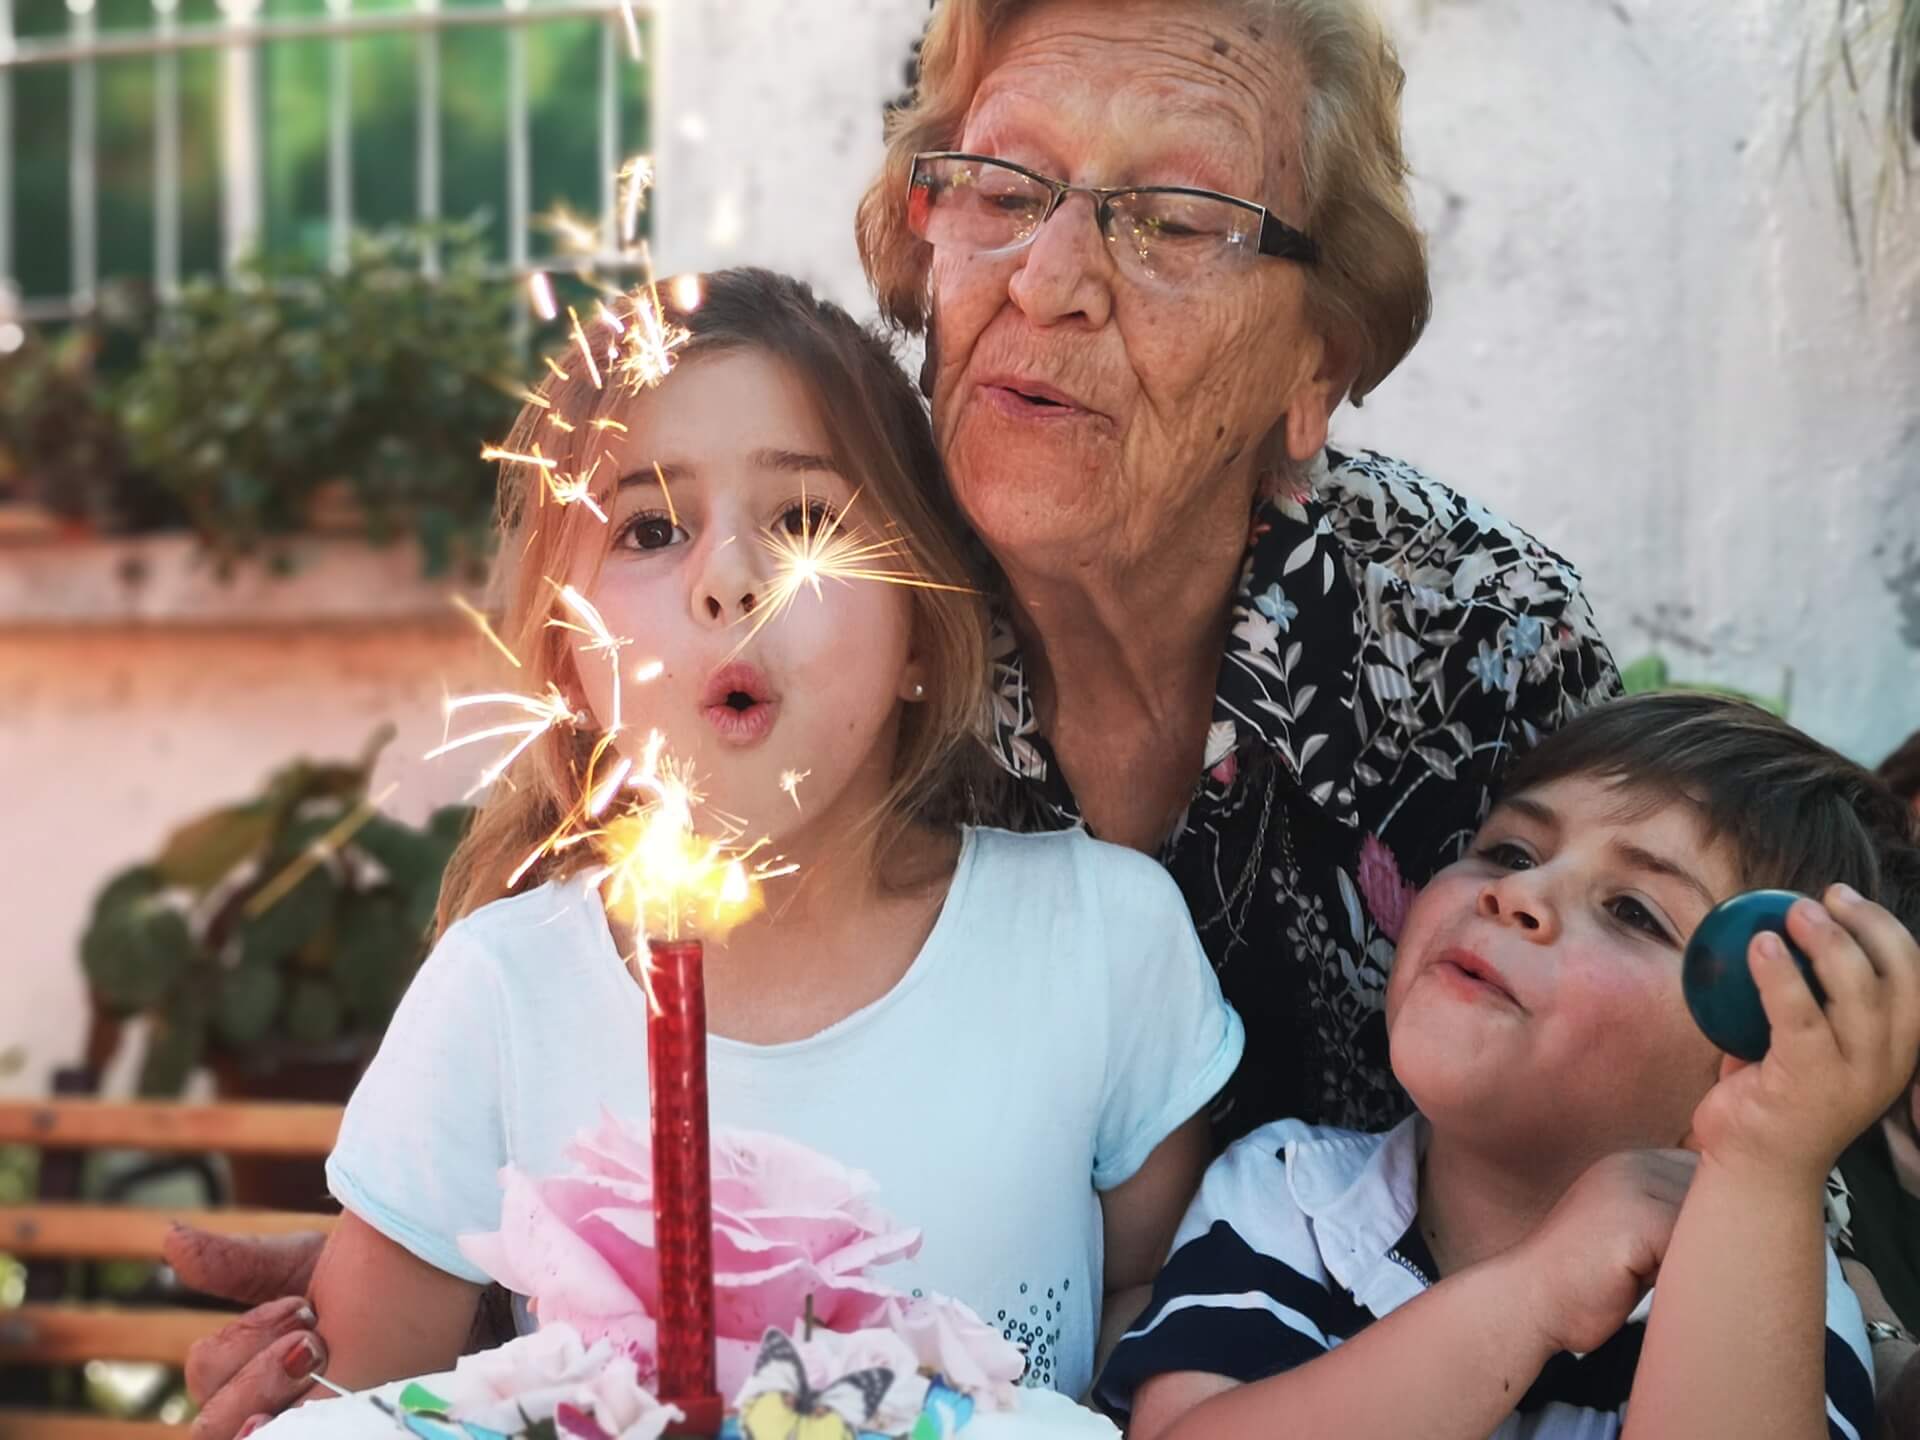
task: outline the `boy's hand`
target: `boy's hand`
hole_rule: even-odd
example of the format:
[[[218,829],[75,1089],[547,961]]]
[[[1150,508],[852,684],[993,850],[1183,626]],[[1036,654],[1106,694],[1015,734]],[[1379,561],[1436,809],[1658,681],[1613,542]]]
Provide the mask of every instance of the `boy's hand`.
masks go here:
[[[1752,941],[1748,961],[1773,1033],[1767,1056],[1752,1064],[1727,1057],[1718,1083],[1695,1111],[1692,1132],[1705,1157],[1765,1184],[1817,1188],[1844,1148],[1887,1109],[1912,1078],[1920,1045],[1920,944],[1892,914],[1843,885],[1829,887],[1821,901],[1801,900],[1787,913],[1787,931],[1808,957],[1828,999],[1823,1010],[1778,937],[1764,932]]]
[[[1571,1187],[1536,1231],[1496,1263],[1513,1262],[1516,1284],[1527,1288],[1543,1333],[1553,1350],[1584,1352],[1598,1348],[1619,1329],[1652,1284],[1662,1260],[1699,1157],[1682,1150],[1622,1151],[1594,1163]]]

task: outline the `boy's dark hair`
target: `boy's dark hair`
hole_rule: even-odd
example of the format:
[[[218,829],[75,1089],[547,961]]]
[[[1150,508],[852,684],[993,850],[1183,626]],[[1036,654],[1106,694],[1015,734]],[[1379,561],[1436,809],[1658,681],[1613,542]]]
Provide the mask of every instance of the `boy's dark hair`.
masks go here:
[[[1920,928],[1920,865],[1905,804],[1871,772],[1754,704],[1712,694],[1679,692],[1630,696],[1588,709],[1516,762],[1501,788],[1510,795],[1581,775],[1615,781],[1657,803],[1676,796],[1695,806],[1711,837],[1732,848],[1745,885],[1794,890],[1817,897],[1829,884],[1844,883],[1889,910],[1911,929]]]
[[[1875,773],[1909,806],[1920,805],[1920,729],[1916,731],[1882,761]]]

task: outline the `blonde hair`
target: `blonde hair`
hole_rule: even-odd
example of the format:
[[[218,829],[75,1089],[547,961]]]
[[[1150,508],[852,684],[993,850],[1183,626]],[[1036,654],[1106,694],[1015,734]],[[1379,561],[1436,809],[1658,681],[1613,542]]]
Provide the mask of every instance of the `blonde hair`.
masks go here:
[[[1318,243],[1321,259],[1305,271],[1310,319],[1357,371],[1349,393],[1356,404],[1385,378],[1414,346],[1429,319],[1431,304],[1424,243],[1412,212],[1399,124],[1404,74],[1391,40],[1364,0],[1214,0],[1246,15],[1283,64],[1298,62],[1308,81],[1300,122],[1306,232]],[[989,67],[993,46],[1011,21],[1036,0],[941,0],[923,42],[917,91],[890,119],[884,166],[859,205],[856,234],[863,262],[887,319],[913,333],[925,331],[929,318],[928,249],[907,226],[906,195],[916,152],[956,148],[975,93]]]
[[[757,349],[784,363],[811,395],[841,473],[862,492],[862,504],[885,516],[902,550],[894,563],[942,585],[976,587],[966,591],[909,588],[916,648],[925,668],[925,697],[904,709],[890,789],[870,822],[879,856],[914,823],[945,823],[970,814],[991,782],[977,735],[985,713],[988,669],[984,607],[921,400],[883,341],[797,280],[744,267],[704,276],[700,303],[682,312],[661,295],[668,321],[692,332],[678,364],[728,350]],[[514,680],[523,691],[575,693],[570,634],[547,624],[557,611],[554,578],[576,573],[582,547],[595,547],[596,564],[611,543],[610,530],[580,504],[554,504],[542,468],[506,461],[499,481],[499,546],[494,587],[500,639],[523,663]],[[435,919],[439,929],[507,892],[507,877],[564,819],[583,790],[596,736],[585,728],[558,726],[541,736],[491,788],[448,866]],[[587,474],[595,462],[596,419],[613,418],[632,404],[673,403],[670,376],[655,395],[632,400],[618,384],[596,387],[576,362],[567,380],[552,374],[518,420],[504,448],[525,455],[537,444],[559,474]],[[520,882],[528,887],[596,864],[591,846],[581,845],[544,858]],[[596,487],[602,504],[618,478],[604,474]]]

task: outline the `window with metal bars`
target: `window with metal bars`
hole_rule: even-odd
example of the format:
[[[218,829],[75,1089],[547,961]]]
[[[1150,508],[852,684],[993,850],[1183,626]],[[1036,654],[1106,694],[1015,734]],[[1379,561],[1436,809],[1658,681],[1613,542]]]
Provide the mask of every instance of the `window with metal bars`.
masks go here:
[[[615,174],[624,156],[649,149],[651,84],[644,56],[647,17],[624,0],[0,0],[0,319],[57,320],[87,313],[113,281],[147,284],[163,300],[190,276],[228,271],[253,252],[343,262],[353,229],[486,214],[488,243],[504,270],[581,264],[542,221],[559,210],[583,217],[606,260],[617,252]]]

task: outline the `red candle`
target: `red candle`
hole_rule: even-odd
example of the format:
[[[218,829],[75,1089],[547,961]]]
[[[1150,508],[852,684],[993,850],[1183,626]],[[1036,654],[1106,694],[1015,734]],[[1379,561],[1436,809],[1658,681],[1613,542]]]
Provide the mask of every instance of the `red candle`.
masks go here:
[[[699,940],[650,940],[652,999],[648,1024],[653,1180],[660,1299],[658,1321],[659,1396],[688,1414],[679,1433],[717,1434],[724,1404],[717,1393],[712,1243],[712,1210],[703,954]]]

